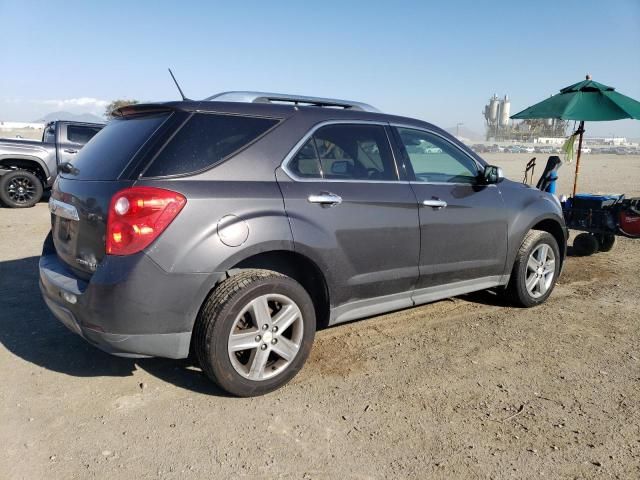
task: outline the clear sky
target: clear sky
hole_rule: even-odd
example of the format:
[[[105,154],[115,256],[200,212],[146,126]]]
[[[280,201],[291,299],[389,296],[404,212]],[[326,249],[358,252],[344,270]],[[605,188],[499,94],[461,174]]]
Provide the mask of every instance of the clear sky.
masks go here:
[[[0,120],[29,121],[55,110],[102,112],[107,101],[121,97],[152,101],[176,99],[177,93],[165,68],[172,66],[187,96],[198,99],[225,90],[260,90],[352,99],[371,103],[384,111],[417,117],[448,128],[459,122],[480,134],[484,132],[482,108],[493,93],[512,97],[512,114],[591,74],[595,80],[613,86],[622,93],[640,100],[640,0],[472,1],[286,1],[62,1],[0,0]],[[640,120],[587,124],[587,134],[640,137]]]

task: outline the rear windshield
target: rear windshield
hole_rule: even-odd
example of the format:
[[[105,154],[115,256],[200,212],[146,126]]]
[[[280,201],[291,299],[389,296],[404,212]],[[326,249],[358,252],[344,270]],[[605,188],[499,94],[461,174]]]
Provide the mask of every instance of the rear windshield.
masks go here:
[[[147,116],[127,117],[112,120],[85,145],[71,163],[75,168],[73,173],[64,173],[63,176],[83,180],[112,180],[117,179],[134,155],[169,115],[168,113]]]
[[[201,113],[193,115],[158,155],[144,173],[144,177],[152,177],[185,174],[199,171],[213,166],[252,142],[276,124],[278,120],[252,117]]]

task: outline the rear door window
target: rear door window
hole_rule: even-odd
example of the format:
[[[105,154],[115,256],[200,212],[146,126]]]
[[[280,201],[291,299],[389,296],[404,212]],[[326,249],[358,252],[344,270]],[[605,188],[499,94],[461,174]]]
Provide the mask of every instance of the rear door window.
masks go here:
[[[67,137],[68,141],[74,143],[83,145],[89,142],[101,129],[100,127],[83,126],[73,125],[67,125]]]
[[[78,155],[72,162],[74,169],[72,173],[65,173],[61,175],[77,179],[88,180],[116,180],[137,152],[153,134],[160,125],[170,116],[167,112],[162,114],[126,117],[111,120],[106,127],[99,131],[91,141],[79,151]]]
[[[322,178],[322,173],[320,169],[320,163],[316,151],[313,138],[310,138],[298,152],[288,165],[288,167],[296,176],[306,178]]]
[[[384,127],[379,125],[359,125],[337,124],[320,128],[315,132],[314,138],[324,178],[329,179],[368,180],[397,180],[395,166]]]
[[[336,124],[319,128],[312,137],[293,158],[288,165],[289,172],[299,177],[304,177],[345,180],[392,181],[397,180],[397,174],[387,135],[384,127],[380,125],[348,124]]]
[[[157,156],[144,173],[144,177],[152,177],[176,175],[196,172],[216,165],[248,145],[274,126],[278,121],[274,119],[241,116],[210,114],[193,114]]]

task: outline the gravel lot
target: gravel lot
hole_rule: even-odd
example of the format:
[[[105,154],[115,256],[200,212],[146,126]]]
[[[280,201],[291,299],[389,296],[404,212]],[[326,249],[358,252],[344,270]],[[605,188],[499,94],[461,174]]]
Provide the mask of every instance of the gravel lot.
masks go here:
[[[47,312],[37,287],[37,260],[49,221],[45,202],[30,210],[0,210],[0,479],[75,478],[441,478],[640,478],[640,241],[621,239],[612,252],[585,258],[569,258],[557,289],[545,305],[531,310],[508,308],[490,293],[475,294],[319,331],[310,359],[300,375],[284,389],[261,398],[241,399],[226,397],[187,362],[121,359],[102,353],[68,331]],[[640,196],[640,157],[585,157],[581,190],[621,191]],[[509,176],[519,180],[528,155],[487,155],[487,160],[504,166]],[[572,175],[562,169],[561,193],[568,193]]]

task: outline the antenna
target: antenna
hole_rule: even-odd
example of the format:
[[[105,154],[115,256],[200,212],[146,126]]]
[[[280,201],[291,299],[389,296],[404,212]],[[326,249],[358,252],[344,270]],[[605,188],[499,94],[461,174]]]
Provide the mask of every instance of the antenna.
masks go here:
[[[185,96],[174,75],[171,69],[169,67],[168,69],[170,74],[177,88],[178,89],[183,101],[189,100],[191,100],[186,97]]]

